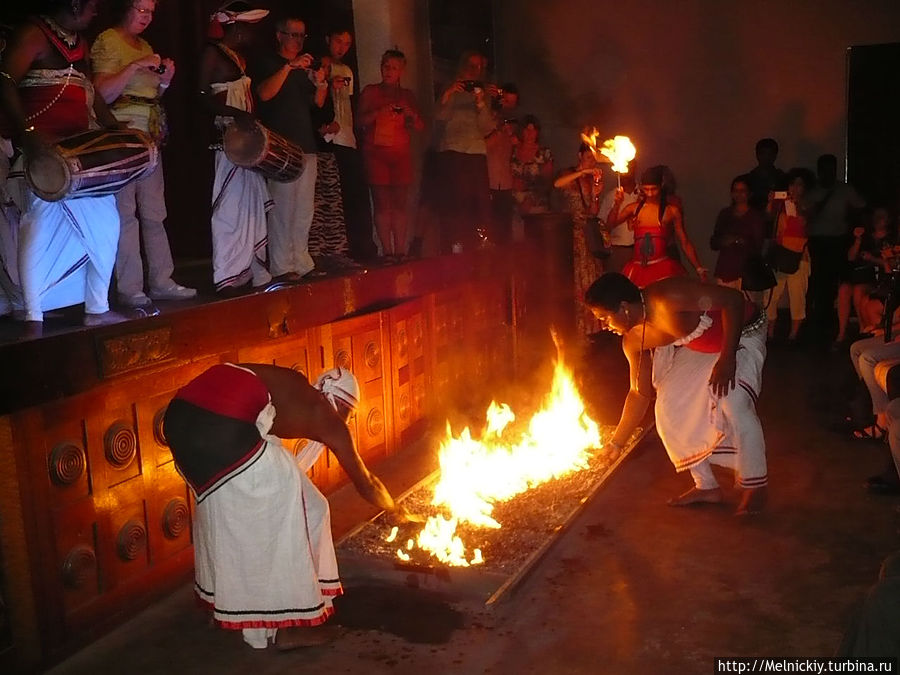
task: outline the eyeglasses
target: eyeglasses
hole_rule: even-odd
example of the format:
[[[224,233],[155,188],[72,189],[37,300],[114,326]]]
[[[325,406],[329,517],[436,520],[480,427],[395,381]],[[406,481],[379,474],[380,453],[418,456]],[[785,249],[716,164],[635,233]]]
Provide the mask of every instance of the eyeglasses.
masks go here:
[[[305,39],[307,33],[299,32],[291,32],[280,30],[278,32],[279,34],[290,38],[296,40],[301,41]]]

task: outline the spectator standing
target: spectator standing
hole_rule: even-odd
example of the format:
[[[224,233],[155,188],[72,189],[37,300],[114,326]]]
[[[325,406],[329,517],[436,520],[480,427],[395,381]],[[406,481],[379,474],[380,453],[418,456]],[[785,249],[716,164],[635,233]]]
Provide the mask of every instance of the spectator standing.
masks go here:
[[[520,141],[513,146],[511,168],[513,179],[513,193],[518,214],[543,213],[549,211],[549,194],[553,172],[553,164],[552,153],[548,147],[540,145],[540,122],[534,115],[527,115],[522,119]]]
[[[607,222],[613,208],[616,195],[616,191],[610,190],[604,196],[601,202],[599,213],[610,234],[611,252],[605,264],[605,271],[621,272],[627,262],[631,259],[634,245],[634,232],[625,222],[612,226]],[[633,162],[627,173],[620,174],[619,178],[623,191],[622,201],[620,207],[624,208],[637,201],[639,197],[635,175],[635,170]]]
[[[831,154],[820,156],[817,161],[818,186],[810,193],[811,216],[809,227],[809,249],[812,271],[810,282],[810,303],[813,321],[821,336],[829,338],[833,323],[835,301],[841,273],[847,265],[847,244],[851,221],[855,214],[850,212],[863,208],[866,204],[855,189],[837,178],[837,158]]]
[[[259,53],[251,64],[251,75],[260,104],[259,117],[264,124],[303,150],[303,170],[295,180],[288,182],[268,181],[268,189],[275,203],[268,216],[268,234],[270,271],[276,280],[296,281],[312,271],[315,265],[308,249],[309,232],[312,224],[317,170],[316,144],[310,110],[311,105],[321,105],[328,93],[323,70],[312,71],[313,56],[302,51],[306,33],[305,23],[297,16],[287,16],[276,22],[275,49]]]
[[[791,326],[788,338],[789,342],[796,342],[800,326],[806,317],[806,296],[810,271],[810,257],[808,249],[808,191],[813,181],[811,173],[807,169],[795,168],[788,172],[787,200],[775,202],[772,192],[767,210],[775,215],[775,230],[772,244],[782,255],[770,257],[777,280],[767,307],[768,323],[768,339],[773,338],[775,334],[778,306],[781,297],[786,289],[789,297]]]
[[[519,123],[516,117],[519,101],[519,94],[515,84],[507,83],[499,88],[494,109],[495,128],[485,137],[492,215],[492,228],[491,241],[502,245],[511,239],[515,204],[513,193],[513,179],[511,163],[513,149],[519,128]]]
[[[468,52],[463,55],[456,79],[440,96],[436,117],[440,126],[435,170],[442,188],[442,199],[437,211],[441,222],[441,252],[450,252],[454,244],[473,246],[478,242],[477,229],[487,227],[491,220],[491,212],[485,138],[494,128],[494,119],[488,104],[490,92],[484,81],[487,67],[487,57],[475,52]]]
[[[743,276],[751,258],[761,259],[766,232],[766,224],[764,215],[749,205],[749,180],[747,176],[739,176],[732,181],[731,188],[732,205],[721,210],[718,215],[710,241],[711,249],[719,252],[715,270],[715,275],[717,283],[742,291]]]
[[[375,223],[384,256],[391,258],[405,257],[407,251],[408,189],[412,181],[411,130],[421,131],[425,127],[413,92],[401,86],[400,82],[406,63],[406,56],[400,50],[392,49],[384,53],[381,60],[382,83],[366,86],[360,94],[359,107],[359,118],[363,136],[363,157],[374,206]]]
[[[165,142],[167,132],[165,112],[160,100],[170,85],[175,74],[175,62],[168,58],[162,59],[141,35],[152,22],[157,0],[116,0],[112,7],[116,24],[99,35],[92,46],[91,55],[95,86],[117,120],[149,134],[159,147]],[[167,216],[163,167],[161,160],[155,170],[144,178],[127,185],[115,195],[120,223],[116,270],[118,300],[121,305],[151,314],[156,313],[151,300],[182,300],[194,297],[197,290],[179,285],[172,279],[174,264],[164,223]],[[144,292],[145,266],[141,256],[142,241],[146,265],[148,293]]]
[[[594,226],[599,227],[599,217],[600,199],[603,189],[602,170],[592,151],[586,144],[582,143],[579,148],[577,165],[564,172],[556,179],[554,186],[562,191],[568,210],[572,217],[573,231],[573,256],[576,327],[579,335],[590,336],[599,332],[602,326],[589,308],[582,302],[585,292],[603,271],[603,264],[588,248],[585,232],[586,225],[593,220]]]
[[[334,121],[337,125],[337,129],[323,136],[331,145],[339,166],[343,208],[346,224],[351,257],[360,261],[375,258],[377,251],[372,237],[373,225],[365,174],[362,159],[357,149],[351,100],[355,92],[355,77],[353,71],[343,60],[353,43],[351,30],[341,27],[330,30],[326,38],[329,53],[324,61],[326,66],[329,91],[334,110]]]
[[[787,176],[785,172],[775,166],[779,150],[779,146],[776,140],[772,138],[763,138],[756,143],[755,152],[758,165],[747,173],[749,189],[750,188],[749,205],[763,214],[768,204],[769,192],[785,190],[787,186]]]

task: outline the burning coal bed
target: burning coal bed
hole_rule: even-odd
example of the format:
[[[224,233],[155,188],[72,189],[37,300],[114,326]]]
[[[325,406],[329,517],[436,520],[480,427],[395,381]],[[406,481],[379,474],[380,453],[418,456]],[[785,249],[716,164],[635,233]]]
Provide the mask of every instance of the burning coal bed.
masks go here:
[[[468,427],[455,437],[449,425],[438,454],[440,468],[435,477],[410,492],[402,501],[408,512],[428,518],[426,522],[395,525],[380,516],[343,542],[338,551],[356,559],[391,561],[395,569],[429,570],[471,568],[501,575],[515,574],[551,541],[614,467],[622,453],[606,444],[614,428],[601,428],[588,416],[571,374],[558,353],[552,383],[540,407],[530,418],[518,418],[507,404],[490,403],[483,431],[474,435]],[[625,451],[633,447],[637,434]]]
[[[459,523],[455,532],[469,549],[481,551],[479,564],[485,571],[508,575],[517,571],[562,527],[608,473],[617,457],[601,448],[589,456],[585,467],[532,488],[507,501],[497,503],[491,516],[502,525],[498,528],[486,528],[467,523]],[[394,537],[389,536],[393,529],[382,514],[341,545],[342,550],[361,557],[371,557],[393,562],[398,567],[433,567],[445,564],[414,543],[423,526],[420,522],[400,525]],[[436,479],[410,492],[401,502],[408,511],[428,517],[446,517],[445,509],[432,503],[434,499]],[[603,430],[607,439],[612,432],[612,427]],[[408,561],[398,557],[398,550],[406,554]]]

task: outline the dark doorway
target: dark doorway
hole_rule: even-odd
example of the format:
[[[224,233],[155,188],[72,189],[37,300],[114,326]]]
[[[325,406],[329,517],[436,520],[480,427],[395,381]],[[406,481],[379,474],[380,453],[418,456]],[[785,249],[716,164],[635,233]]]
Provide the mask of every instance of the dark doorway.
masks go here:
[[[900,208],[900,122],[898,116],[900,109],[900,81],[896,80],[900,68],[900,43],[878,45],[854,46],[848,50],[848,181],[861,191],[871,205],[891,207],[896,216]]]

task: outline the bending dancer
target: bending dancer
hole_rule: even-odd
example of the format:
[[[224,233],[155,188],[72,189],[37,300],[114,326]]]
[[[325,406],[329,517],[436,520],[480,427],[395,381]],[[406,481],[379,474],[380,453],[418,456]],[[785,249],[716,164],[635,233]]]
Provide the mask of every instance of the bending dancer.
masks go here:
[[[736,290],[680,277],[658,281],[641,290],[622,274],[612,273],[602,275],[586,292],[585,300],[604,327],[623,336],[623,349],[630,365],[630,385],[623,411],[611,443],[621,449],[643,417],[656,387],[656,429],[677,472],[689,470],[696,486],[669,502],[672,506],[722,502],[722,493],[709,465],[713,463],[733,469],[742,492],[737,514],[761,511],[766,499],[767,474],[764,437],[755,406],[762,384],[762,370],[766,354],[766,320],[753,303]]]
[[[607,217],[607,223],[610,228],[625,222],[634,233],[634,257],[623,267],[623,274],[642,289],[654,281],[669,277],[686,275],[685,271],[678,258],[676,237],[689,261],[703,282],[707,280],[707,270],[701,265],[697,253],[684,228],[682,211],[676,203],[670,203],[663,187],[666,167],[658,166],[646,170],[641,177],[641,199],[619,210],[625,196],[623,187],[617,188],[612,208]]]
[[[272,206],[264,177],[255,171],[236,167],[219,147],[215,154],[215,175],[212,196],[212,211],[213,277],[216,291],[224,295],[238,294],[250,281],[253,287],[266,286],[272,279],[265,265],[267,240],[266,211]],[[252,9],[248,2],[238,1],[227,4],[211,16],[213,23],[221,25],[224,35],[221,40],[207,45],[201,57],[200,72],[201,97],[208,111],[216,115],[216,127],[222,132],[232,123],[249,132],[255,125],[250,79],[247,75],[245,60],[238,51],[250,42],[252,35],[248,25],[257,22],[269,14],[268,10]]]
[[[207,370],[178,391],[168,407],[163,425],[178,470],[194,491],[197,504],[194,528],[195,556],[195,594],[213,610],[214,619],[225,629],[242,630],[244,640],[254,648],[265,648],[271,639],[280,650],[326,643],[335,636],[331,626],[322,626],[333,612],[332,599],[342,593],[332,540],[328,502],[305,474],[327,445],[362,496],[387,512],[399,510],[381,481],[369,471],[356,451],[345,421],[358,404],[359,384],[349,371],[337,368],[322,374],[314,388],[295,370],[264,364],[218,364]],[[297,458],[282,445],[280,438],[306,438],[310,440]]]
[[[44,311],[85,303],[84,325],[90,326],[121,322],[125,317],[109,311],[108,291],[116,255],[120,225],[114,196],[86,197],[49,202],[38,198],[24,182],[24,157],[18,157],[6,187],[22,214],[18,234],[18,268],[26,320],[33,335],[40,334]],[[0,63],[0,108],[15,146],[27,157],[48,153],[47,145],[100,126],[113,127],[117,124],[100,97],[95,97],[90,78],[87,42],[79,32],[87,28],[97,13],[98,0],[50,0],[47,13],[30,19],[18,28]]]

